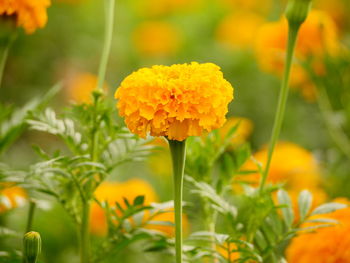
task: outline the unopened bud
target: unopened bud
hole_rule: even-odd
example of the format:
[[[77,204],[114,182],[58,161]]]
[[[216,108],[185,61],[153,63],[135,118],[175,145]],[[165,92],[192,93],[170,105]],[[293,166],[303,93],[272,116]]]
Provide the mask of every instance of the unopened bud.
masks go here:
[[[286,10],[286,16],[290,25],[296,26],[300,26],[306,19],[308,15],[310,8],[312,0],[289,0]]]
[[[32,231],[30,232],[29,232],[24,235],[23,244],[24,244],[23,253],[25,263],[36,263],[38,257],[41,251],[41,238],[39,233],[37,232]]]

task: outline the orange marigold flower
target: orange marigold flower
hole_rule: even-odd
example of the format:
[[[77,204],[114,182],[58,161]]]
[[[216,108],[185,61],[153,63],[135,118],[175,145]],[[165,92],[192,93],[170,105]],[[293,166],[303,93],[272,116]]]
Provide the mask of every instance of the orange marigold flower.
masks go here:
[[[16,19],[17,26],[20,26],[24,28],[27,34],[33,33],[36,29],[41,28],[45,26],[47,22],[47,14],[46,10],[50,4],[50,0],[0,0],[0,16],[13,16],[14,19]]]
[[[244,49],[252,47],[258,30],[264,21],[263,17],[253,12],[242,12],[236,13],[236,12],[223,19],[219,26],[217,30],[217,37],[219,41],[229,46],[227,47]]]
[[[168,23],[159,21],[149,21],[141,23],[134,33],[134,44],[136,48],[141,54],[151,56],[162,56],[174,54],[178,49],[180,45],[180,33],[175,27]]]
[[[111,207],[115,206],[115,202],[117,202],[124,206],[124,198],[126,198],[131,204],[137,196],[142,195],[146,198],[144,204],[149,205],[153,202],[158,202],[158,197],[151,185],[145,181],[140,179],[131,179],[122,183],[114,182],[104,182],[96,189],[95,194],[96,199],[100,202],[107,202]],[[91,232],[97,235],[106,235],[107,231],[107,224],[104,210],[95,202],[91,206],[90,219],[91,217]],[[160,231],[171,236],[174,232],[174,227],[157,225],[145,224],[145,228],[156,230]],[[174,214],[172,210],[163,214],[158,215],[151,220],[153,221],[159,221],[174,222]],[[187,219],[184,215],[184,224],[187,224]],[[147,220],[147,212],[143,220]]]
[[[338,27],[339,28],[344,29],[345,25],[346,26],[348,15],[349,10],[349,6],[346,6],[346,1],[340,0],[331,0],[333,1],[325,0],[318,0],[314,2],[314,4],[315,8],[323,11],[329,14],[336,23]]]
[[[116,182],[105,182],[100,185],[96,190],[94,194],[96,199],[100,202],[107,202],[111,206],[115,206],[115,202],[119,202],[122,206],[124,203],[123,198],[126,198],[131,204],[135,198],[140,195],[145,195],[145,203],[149,204],[158,200],[158,198],[154,190],[150,184],[143,180],[139,179],[132,179],[125,182],[120,183]],[[107,224],[104,211],[97,203],[93,203],[91,207],[91,231],[96,234],[101,235],[105,235],[107,231]]]
[[[295,58],[291,78],[291,86],[302,90],[304,96],[309,99],[315,98],[315,89],[310,80],[307,73],[302,65],[306,60],[311,62],[314,69],[317,74],[324,74],[324,67],[322,61],[325,54],[335,55],[339,50],[339,44],[336,26],[332,19],[325,13],[321,11],[311,11],[308,17],[301,27],[298,37],[295,52]],[[288,30],[287,21],[284,17],[276,22],[267,23],[261,27],[257,35],[256,46],[256,53],[258,61],[262,70],[281,76],[282,76],[284,67],[285,53],[288,35]]]
[[[154,66],[151,68],[143,68],[125,78],[115,93],[115,98],[120,99],[117,106],[121,116],[125,117],[126,124],[132,132],[144,138],[149,133],[153,136],[165,136],[172,140],[182,141],[189,136],[197,136],[201,135],[203,131],[209,131],[221,127],[225,121],[225,115],[228,110],[228,104],[233,98],[233,89],[230,83],[225,80],[219,67],[211,63],[200,64],[193,61],[191,64],[180,64],[169,66]]]
[[[26,202],[27,196],[25,190],[20,187],[13,185],[15,184],[9,183],[1,183],[0,186],[0,213],[1,213],[7,210],[21,206]]]
[[[305,189],[309,190],[313,196],[313,208],[323,203],[327,200],[327,195],[321,187],[322,181],[320,175],[319,168],[317,163],[311,152],[295,144],[288,142],[279,142],[276,146],[272,159],[268,177],[268,182],[277,184],[280,183],[285,183],[285,188],[290,195],[295,208],[297,207],[299,193]],[[254,159],[260,163],[264,169],[267,159],[268,151],[267,146],[253,155]],[[240,176],[238,180],[246,181],[256,186],[259,183],[261,174],[257,173],[253,173],[245,176]],[[242,170],[251,171],[257,171],[257,165],[251,159],[243,165]]]
[[[286,188],[301,190],[305,188],[318,186],[321,182],[318,165],[312,153],[305,149],[293,143],[287,142],[279,142],[276,146],[273,155],[269,172],[268,181],[272,183],[286,183]],[[265,147],[253,155],[256,161],[260,162],[264,170],[267,161],[268,149],[269,148]],[[257,166],[253,161],[249,160],[242,168],[244,170],[257,170]],[[258,183],[261,176],[257,173],[243,177],[252,182]]]
[[[287,261],[291,263],[308,263],[312,262],[323,263],[350,263],[350,238],[348,234],[350,230],[350,207],[338,210],[332,213],[326,215],[322,215],[322,218],[329,218],[337,220],[340,223],[333,226],[320,228],[310,233],[303,233],[292,240],[286,252]],[[350,204],[350,201],[345,199],[336,199],[335,202]],[[304,225],[305,226],[311,225],[309,223]]]

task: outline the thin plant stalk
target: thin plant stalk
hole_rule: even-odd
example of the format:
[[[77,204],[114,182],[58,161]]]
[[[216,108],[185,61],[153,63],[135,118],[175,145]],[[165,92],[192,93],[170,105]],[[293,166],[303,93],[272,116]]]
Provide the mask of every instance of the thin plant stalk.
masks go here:
[[[103,86],[105,80],[106,70],[110,53],[112,41],[114,20],[115,4],[115,0],[106,0],[105,5],[106,16],[105,33],[104,43],[99,68],[98,75],[98,79],[97,90],[102,92]],[[87,198],[82,198],[82,216],[80,226],[80,263],[90,263],[90,235],[89,231],[90,223],[90,200]],[[96,161],[97,156],[98,128],[94,127],[92,132],[92,136],[91,157],[92,161]],[[97,98],[95,102],[96,111],[99,99]],[[96,126],[96,118],[94,118],[94,125]]]
[[[284,117],[288,95],[289,89],[289,83],[293,57],[297,38],[298,33],[300,26],[292,26],[289,24],[288,40],[287,47],[286,60],[283,79],[282,82],[278,102],[277,109],[274,122],[272,133],[268,150],[268,155],[265,170],[264,170],[261,178],[259,190],[262,191],[264,188],[268,175],[275,146],[279,137]]]
[[[98,82],[97,86],[98,90],[102,91],[105,79],[107,66],[111,48],[113,33],[114,22],[115,4],[115,0],[105,0],[106,2],[105,8],[106,13],[105,36],[103,49],[99,67],[98,76]]]
[[[182,246],[183,241],[182,228],[182,208],[183,188],[183,184],[184,170],[186,154],[186,141],[181,141],[169,140],[169,144],[172,158],[173,169],[174,185],[174,197],[175,219],[175,241],[176,263],[183,263]]]
[[[32,227],[34,215],[36,207],[36,203],[32,200],[30,200],[29,205],[28,215],[26,229],[25,233],[32,231]]]
[[[15,40],[17,36],[17,33],[14,33],[14,34],[10,36],[5,47],[3,51],[3,53],[1,57],[0,66],[0,88],[1,88],[3,77],[4,72],[6,64],[11,47]]]
[[[344,154],[350,159],[350,143],[349,139],[346,134],[343,130],[340,124],[334,122],[331,117],[332,111],[332,107],[327,94],[326,90],[320,84],[320,87],[317,101],[321,112],[321,115],[323,118],[330,135],[337,146],[343,153]]]
[[[90,236],[89,232],[90,218],[90,202],[85,200],[84,199],[82,206],[82,218],[80,228],[80,262],[83,263],[89,263],[90,261],[90,253],[89,255],[90,249]]]

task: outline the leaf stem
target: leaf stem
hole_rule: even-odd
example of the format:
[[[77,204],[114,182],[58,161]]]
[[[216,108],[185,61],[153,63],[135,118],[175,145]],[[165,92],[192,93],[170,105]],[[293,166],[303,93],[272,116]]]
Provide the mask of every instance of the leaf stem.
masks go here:
[[[300,25],[297,25],[289,23],[288,40],[287,46],[286,61],[283,78],[281,86],[275,118],[271,137],[268,151],[268,155],[265,169],[263,172],[260,183],[259,190],[261,192],[263,191],[268,175],[271,163],[273,152],[276,144],[279,137],[283,121],[288,96],[290,75],[295,46]]]
[[[169,144],[171,153],[173,166],[174,186],[174,197],[175,219],[175,241],[176,259],[176,263],[182,263],[183,258],[182,251],[182,244],[183,240],[182,233],[182,208],[183,186],[184,168],[185,164],[186,152],[186,141],[181,141],[169,140]]]

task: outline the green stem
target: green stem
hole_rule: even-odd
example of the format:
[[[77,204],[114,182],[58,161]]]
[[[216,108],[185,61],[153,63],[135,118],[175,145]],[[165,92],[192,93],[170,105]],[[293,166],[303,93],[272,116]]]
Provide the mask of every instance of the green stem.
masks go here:
[[[90,253],[89,255],[90,249],[90,238],[89,233],[90,215],[90,202],[86,201],[83,202],[82,212],[82,216],[80,228],[80,262],[83,263],[89,263],[90,261]]]
[[[176,259],[176,263],[182,263],[183,256],[182,255],[182,206],[183,186],[184,168],[185,164],[186,152],[186,141],[181,141],[169,140],[169,144],[171,153],[173,166],[174,186],[174,197],[175,219],[175,241]]]
[[[0,63],[0,88],[1,88],[3,77],[4,71],[6,64],[10,49],[15,40],[17,36],[17,35],[15,32],[13,35],[9,37],[8,41],[3,51],[3,52]]]
[[[333,121],[332,116],[331,117],[333,110],[331,104],[328,97],[327,92],[320,84],[319,87],[319,92],[317,101],[323,118],[330,135],[335,143],[341,152],[342,151],[350,160],[350,142],[348,137],[344,131],[339,123]]]
[[[283,78],[281,86],[277,108],[271,137],[268,152],[268,156],[265,169],[262,175],[259,189],[260,193],[264,188],[268,175],[274,149],[280,134],[281,129],[285,112],[286,104],[288,96],[290,75],[295,46],[300,25],[293,25],[289,24],[288,40],[286,57],[286,61]]]
[[[106,14],[105,35],[104,43],[98,74],[98,82],[97,86],[98,90],[102,91],[105,80],[106,70],[108,62],[109,55],[110,53],[113,34],[114,16],[115,8],[115,0],[106,0],[106,7],[105,5],[107,16]]]
[[[28,216],[26,228],[26,233],[31,231],[32,230],[32,226],[36,204],[34,201],[30,200],[29,205]]]

